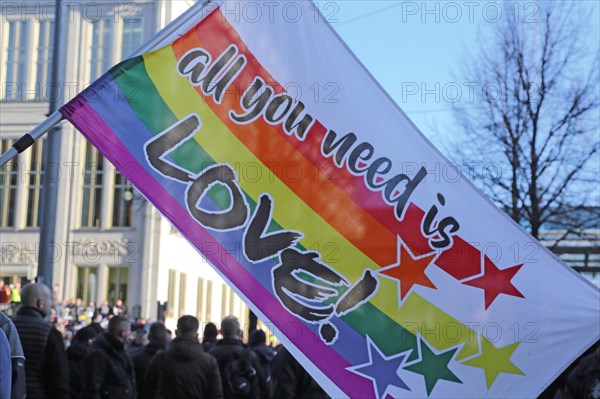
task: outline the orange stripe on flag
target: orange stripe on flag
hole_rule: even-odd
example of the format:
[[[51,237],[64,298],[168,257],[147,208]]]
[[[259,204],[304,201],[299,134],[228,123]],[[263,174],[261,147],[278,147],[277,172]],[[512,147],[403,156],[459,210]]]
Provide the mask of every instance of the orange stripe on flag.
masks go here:
[[[317,213],[378,265],[383,266],[395,262],[397,258],[396,249],[396,236],[358,205],[342,190],[335,185],[285,139],[285,134],[261,119],[245,125],[239,125],[231,121],[227,112],[232,109],[241,111],[239,101],[232,101],[231,96],[225,95],[222,104],[216,104],[212,98],[203,96],[212,110],[225,124],[236,137],[247,147],[283,182]],[[178,59],[191,48],[202,47],[209,51],[214,58],[219,54],[210,46],[199,40],[197,36],[189,35],[173,45],[173,51]],[[296,175],[290,176],[291,167],[286,169],[283,165],[294,165]],[[297,179],[297,170],[303,175]],[[201,93],[200,87],[196,90]]]

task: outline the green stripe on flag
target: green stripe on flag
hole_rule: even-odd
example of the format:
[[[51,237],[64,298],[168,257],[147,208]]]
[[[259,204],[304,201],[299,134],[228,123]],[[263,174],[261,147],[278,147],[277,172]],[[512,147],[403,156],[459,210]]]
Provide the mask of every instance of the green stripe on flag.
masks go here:
[[[133,111],[146,126],[152,134],[156,135],[174,124],[178,121],[173,112],[163,100],[147,72],[144,63],[136,57],[121,64],[110,71]],[[398,324],[370,303],[365,303],[358,309],[340,318],[360,334],[364,336],[368,335],[378,346],[385,353],[390,355],[411,350],[410,360],[416,359],[418,355],[418,345],[416,336]],[[169,154],[177,164],[194,173],[199,173],[203,168],[216,163],[195,140],[189,140]],[[220,186],[216,186],[207,193],[211,199],[222,209],[226,209],[229,201],[229,195],[226,189],[222,189],[221,193],[214,189]],[[267,231],[271,232],[282,230],[282,226],[273,219]],[[256,201],[244,193],[253,213],[256,206]],[[307,250],[300,244],[296,245],[301,250]],[[390,336],[398,338],[390,341]]]

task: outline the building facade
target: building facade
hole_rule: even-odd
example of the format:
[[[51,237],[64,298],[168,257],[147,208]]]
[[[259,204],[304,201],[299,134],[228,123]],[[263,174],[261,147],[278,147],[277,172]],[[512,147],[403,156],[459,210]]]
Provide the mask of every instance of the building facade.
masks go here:
[[[44,180],[52,179],[58,184],[59,192],[53,262],[53,282],[58,299],[115,303],[119,299],[125,302],[130,316],[155,319],[164,315],[168,326],[173,326],[176,319],[183,314],[196,315],[201,322],[219,322],[224,316],[234,314],[245,324],[248,316],[247,307],[219,276],[155,208],[149,204],[115,168],[68,123],[63,123],[60,135],[60,161],[43,170],[44,140],[39,141],[0,170],[0,277],[8,283],[32,281],[37,275],[38,252],[47,250],[39,247],[40,214],[46,210],[41,202]],[[0,149],[3,153],[17,139],[45,119],[49,109],[53,34],[56,8],[53,2],[27,1],[2,2],[0,69]],[[190,6],[192,1],[85,1],[69,2],[64,2],[68,23],[65,83],[58,91],[63,104],[115,64],[132,52],[149,37]]]

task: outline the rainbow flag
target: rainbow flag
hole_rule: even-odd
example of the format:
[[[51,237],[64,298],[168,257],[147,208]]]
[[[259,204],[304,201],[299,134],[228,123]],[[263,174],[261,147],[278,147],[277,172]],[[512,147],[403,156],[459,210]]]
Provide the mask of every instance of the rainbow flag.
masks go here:
[[[413,125],[339,39],[310,2],[289,2],[297,9],[294,18],[264,9],[261,20],[238,18],[229,2],[222,2],[172,44],[118,64],[60,111],[162,212],[265,322],[271,323],[280,339],[333,398],[484,397],[520,398],[537,396],[565,367],[600,337],[599,291],[559,261],[482,196]]]

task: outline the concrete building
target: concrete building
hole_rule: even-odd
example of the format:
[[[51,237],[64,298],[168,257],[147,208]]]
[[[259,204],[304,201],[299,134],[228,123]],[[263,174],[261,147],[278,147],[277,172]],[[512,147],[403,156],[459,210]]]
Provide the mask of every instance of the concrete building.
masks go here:
[[[245,324],[248,314],[247,307],[206,262],[153,206],[149,204],[116,169],[67,122],[62,126],[60,161],[42,172],[44,140],[39,141],[0,171],[0,278],[9,283],[32,280],[37,274],[40,217],[43,179],[55,179],[59,186],[53,279],[58,298],[116,302],[117,298],[125,301],[130,315],[154,319],[159,315],[159,303],[164,305],[167,326],[172,326],[179,315],[195,314],[201,322],[219,322],[224,315],[234,314]],[[45,119],[49,106],[49,87],[55,12],[54,1],[2,1],[0,68],[0,149],[3,153],[18,138]],[[65,84],[59,91],[66,102],[193,3],[189,1],[66,1],[68,17],[68,35]]]

